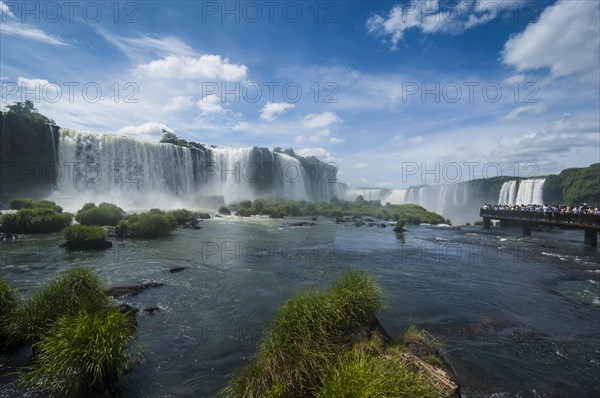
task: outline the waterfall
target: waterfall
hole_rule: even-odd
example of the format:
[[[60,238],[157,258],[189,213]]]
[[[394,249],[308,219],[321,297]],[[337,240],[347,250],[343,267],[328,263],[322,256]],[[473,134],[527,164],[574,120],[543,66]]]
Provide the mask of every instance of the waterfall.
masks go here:
[[[515,204],[543,204],[543,186],[545,182],[545,179],[531,179],[527,180],[521,180],[519,184],[518,191],[516,195]]]
[[[390,191],[390,193],[386,198],[385,202],[381,202],[384,203],[388,202],[392,204],[405,204],[407,190],[403,189],[395,189]]]
[[[517,190],[517,181],[515,180],[504,182],[501,188],[498,201],[498,204],[508,205],[512,205],[516,204]]]
[[[191,148],[164,143],[152,143],[121,136],[66,132],[59,135],[58,162],[61,172],[52,198],[74,209],[87,201],[99,202],[106,201],[119,204],[130,209],[153,207],[165,208],[184,207],[193,207],[200,196],[223,195],[226,202],[261,197],[275,197],[299,200],[328,200],[340,192],[337,182],[324,182],[324,170],[309,170],[302,160],[282,153],[275,153],[265,148],[210,147],[198,145]],[[330,169],[325,171],[335,179],[336,169]]]

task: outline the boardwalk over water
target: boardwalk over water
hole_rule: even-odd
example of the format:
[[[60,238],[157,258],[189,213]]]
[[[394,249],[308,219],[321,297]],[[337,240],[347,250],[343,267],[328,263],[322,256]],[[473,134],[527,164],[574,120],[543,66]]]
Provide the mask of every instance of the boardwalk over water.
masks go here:
[[[499,220],[501,226],[517,226],[522,227],[524,235],[531,236],[531,229],[540,226],[558,227],[562,229],[571,229],[584,230],[584,243],[589,246],[598,247],[598,234],[600,231],[600,215],[590,214],[574,214],[544,213],[533,211],[507,210],[480,209],[480,217],[483,217],[484,229],[489,229],[491,225],[491,220]]]

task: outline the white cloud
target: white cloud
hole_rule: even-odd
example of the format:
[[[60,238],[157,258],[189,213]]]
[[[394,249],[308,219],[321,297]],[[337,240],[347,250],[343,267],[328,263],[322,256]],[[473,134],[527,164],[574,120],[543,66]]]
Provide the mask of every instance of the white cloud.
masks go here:
[[[328,126],[333,124],[343,122],[336,114],[332,112],[327,111],[319,114],[309,114],[304,117],[304,123],[303,123],[305,127],[314,128],[324,128]]]
[[[413,144],[417,144],[423,142],[424,140],[424,138],[423,137],[419,135],[420,136],[415,136],[408,139],[409,142]]]
[[[3,16],[6,15],[8,17],[14,17],[14,14],[11,12],[9,7],[2,1],[0,1],[0,15],[2,18],[6,18]]]
[[[354,164],[352,167],[356,169],[361,169],[366,168],[369,166],[365,163],[356,163],[358,164]]]
[[[295,143],[302,143],[306,141],[306,137],[302,135],[299,135],[295,137],[294,140]]]
[[[501,2],[486,0],[463,0],[456,2],[449,2],[437,0],[411,0],[410,3],[399,4],[393,7],[385,17],[377,14],[369,18],[366,23],[368,33],[381,37],[388,38],[391,43],[392,49],[396,49],[399,42],[403,39],[405,31],[412,29],[420,30],[424,33],[449,32],[461,32],[475,26],[499,20],[502,16],[503,11],[519,6],[519,1]]]
[[[397,134],[390,138],[389,142],[393,143],[397,142],[402,141],[403,137],[402,135]]]
[[[325,129],[309,137],[309,141],[318,143],[319,142],[329,142],[335,144],[345,142],[345,139],[337,137],[331,135],[331,131],[329,129]]]
[[[503,84],[509,86],[516,84],[520,84],[524,82],[526,80],[527,76],[523,74],[515,74],[510,76],[502,81]]]
[[[136,126],[132,125],[124,127],[118,130],[116,134],[119,135],[125,135],[134,138],[147,141],[159,141],[162,137],[163,133],[163,129],[171,131],[165,124],[156,122],[149,122]]]
[[[181,110],[186,109],[193,105],[193,100],[191,96],[176,96],[171,98],[167,104],[163,108],[163,110],[168,111],[177,111]]]
[[[276,116],[284,112],[288,109],[291,109],[295,107],[295,104],[267,102],[262,109],[260,114],[260,118],[264,120],[270,121],[274,120]]]
[[[206,96],[202,99],[197,102],[198,108],[204,113],[216,113],[221,112],[225,109],[220,105],[221,99],[217,96],[212,94]]]
[[[327,162],[335,160],[335,159],[331,153],[323,148],[319,147],[315,147],[317,148],[304,148],[297,151],[295,152],[302,156],[315,156],[321,160]]]
[[[505,114],[504,119],[509,120],[513,120],[517,119],[520,115],[525,114],[531,113],[536,114],[541,114],[547,111],[545,104],[539,103],[537,104],[525,105],[518,107],[514,109],[506,115]]]
[[[598,54],[600,47],[600,9],[597,1],[560,0],[555,4],[546,8],[535,23],[530,23],[523,32],[512,37],[506,42],[502,54],[502,59],[505,64],[513,66],[518,71],[545,68],[549,68],[552,76],[557,77],[574,74],[588,83],[598,85],[600,72],[600,58]]]
[[[334,144],[345,142],[345,139],[337,137],[330,137],[328,141]]]
[[[237,123],[233,126],[233,130],[238,131],[242,131],[249,130],[251,127],[250,123],[249,123],[245,121]]]
[[[42,30],[14,20],[13,21],[14,15],[5,3],[0,2],[1,19],[0,28],[0,34],[4,34],[12,36],[16,36],[57,46],[64,46],[68,44],[57,37],[47,33]]]
[[[248,69],[245,65],[231,63],[228,58],[223,58],[219,55],[210,55],[206,54],[199,57],[192,57],[171,55],[166,57],[146,64],[138,65],[137,72],[150,77],[174,79],[210,79],[230,81],[239,81],[247,78]]]

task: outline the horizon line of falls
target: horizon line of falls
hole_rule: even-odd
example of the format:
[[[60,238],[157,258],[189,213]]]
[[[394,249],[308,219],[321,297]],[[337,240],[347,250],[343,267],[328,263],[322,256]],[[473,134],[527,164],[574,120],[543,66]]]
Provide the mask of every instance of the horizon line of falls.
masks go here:
[[[449,219],[454,223],[458,223],[473,222],[477,217],[480,204],[476,198],[471,198],[468,185],[466,182],[442,185],[430,185],[414,186],[407,189],[369,188],[361,189],[348,189],[346,193],[346,198],[350,200],[355,200],[360,194],[366,200],[380,200],[382,204],[388,203],[395,204],[414,204],[419,205],[430,211],[437,213]]]
[[[525,180],[513,180],[503,183],[499,193],[498,204],[509,205],[532,204],[544,204],[543,195],[543,190],[545,179],[527,179]]]
[[[183,147],[171,144],[146,142],[122,136],[76,133],[72,134],[60,134],[57,163],[61,169],[52,198],[61,203],[73,203],[73,209],[85,202],[96,202],[109,201],[132,209],[150,207],[171,208],[189,206],[201,207],[202,197],[223,196],[225,203],[241,199],[251,200],[261,197],[268,197],[301,200],[327,200],[343,192],[337,179],[337,169],[327,164],[301,161],[286,154],[273,152],[266,148],[211,147],[202,145],[193,148]]]

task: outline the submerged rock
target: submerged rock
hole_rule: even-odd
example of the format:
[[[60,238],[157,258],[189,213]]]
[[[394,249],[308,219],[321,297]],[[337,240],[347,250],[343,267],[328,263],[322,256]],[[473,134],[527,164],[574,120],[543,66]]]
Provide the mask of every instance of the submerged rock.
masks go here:
[[[304,221],[300,221],[302,222],[297,222],[288,224],[286,225],[294,227],[297,226],[312,226],[317,225],[316,223]]]
[[[160,310],[159,309],[158,307],[148,307],[150,308],[145,308],[144,311],[150,314],[151,315],[152,315],[156,312]]]
[[[185,267],[176,267],[169,269],[169,272],[172,273],[177,273],[182,271],[185,270]]]
[[[106,294],[109,296],[116,297],[131,296],[136,295],[147,289],[152,288],[156,288],[160,287],[164,285],[163,283],[150,282],[138,285],[124,286],[110,287],[112,288],[107,289]]]

